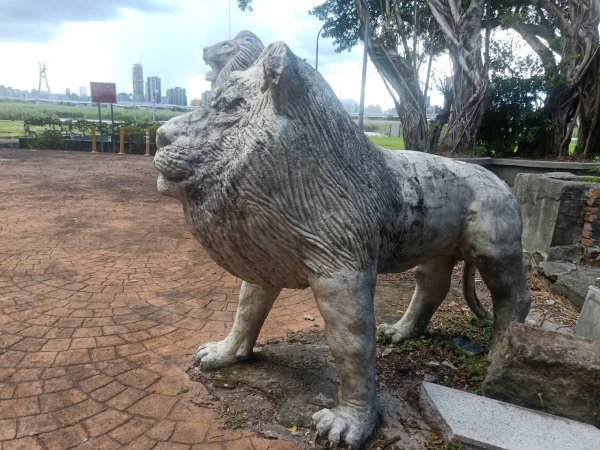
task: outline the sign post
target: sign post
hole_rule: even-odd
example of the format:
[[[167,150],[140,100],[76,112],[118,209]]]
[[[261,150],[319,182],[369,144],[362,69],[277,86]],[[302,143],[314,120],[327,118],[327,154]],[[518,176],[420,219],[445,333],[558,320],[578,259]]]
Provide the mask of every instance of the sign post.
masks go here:
[[[104,82],[90,82],[91,98],[92,102],[98,104],[99,123],[102,124],[101,111],[101,103],[107,103],[111,105],[111,110],[112,128],[114,128],[114,120],[112,108],[113,104],[117,102],[116,91],[116,83]],[[110,137],[113,143],[113,152],[115,149],[114,138]]]

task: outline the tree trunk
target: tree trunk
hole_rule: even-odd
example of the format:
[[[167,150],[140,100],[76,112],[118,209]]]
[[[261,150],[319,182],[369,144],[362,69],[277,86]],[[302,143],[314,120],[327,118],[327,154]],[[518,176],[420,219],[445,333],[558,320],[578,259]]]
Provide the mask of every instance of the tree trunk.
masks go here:
[[[597,54],[595,58],[593,71],[591,69],[586,77],[586,82],[581,85],[579,90],[580,94],[580,106],[578,139],[575,151],[575,155],[587,158],[591,158],[596,156],[600,156],[600,58]]]
[[[600,52],[599,48],[600,40],[598,29],[600,22],[600,3],[596,0],[588,0],[572,6],[577,22],[574,26],[577,31],[577,49],[582,61],[579,65],[579,70],[573,75],[576,81],[580,80],[577,86],[580,100],[579,111],[579,126],[578,141],[574,154],[584,157],[592,157],[600,154]]]
[[[386,47],[370,32],[368,38],[368,52],[370,57],[389,89],[396,93],[395,103],[403,131],[404,144],[407,149],[427,152],[430,151],[429,133],[425,109],[425,101],[418,81],[418,77],[413,65],[399,55],[395,49]],[[361,23],[360,37],[364,37],[364,25],[366,18],[366,13],[363,9],[361,0],[357,0],[357,7],[359,19]]]
[[[426,0],[435,19],[443,33],[450,50],[450,54],[453,64],[453,103],[451,108],[448,129],[440,144],[440,150],[450,152],[470,152],[475,144],[478,131],[485,112],[491,98],[492,91],[487,72],[487,67],[483,64],[481,52],[481,31],[485,0],[471,0],[467,11],[463,10],[460,0]]]
[[[576,155],[590,157],[600,153],[600,120],[599,116],[600,102],[600,90],[598,79],[600,75],[599,46],[600,2],[596,0],[569,0],[568,18],[556,5],[553,1],[539,0],[539,9],[542,25],[518,22],[512,25],[540,58],[544,67],[546,77],[554,87],[548,94],[544,107],[545,116],[552,126],[540,130],[534,138],[519,144],[519,149],[526,149],[544,155],[562,156],[567,155],[576,116],[579,115],[580,125]],[[560,53],[561,63],[557,63],[554,52]],[[555,23],[559,31],[549,27],[549,23]],[[542,16],[547,13],[548,19]]]

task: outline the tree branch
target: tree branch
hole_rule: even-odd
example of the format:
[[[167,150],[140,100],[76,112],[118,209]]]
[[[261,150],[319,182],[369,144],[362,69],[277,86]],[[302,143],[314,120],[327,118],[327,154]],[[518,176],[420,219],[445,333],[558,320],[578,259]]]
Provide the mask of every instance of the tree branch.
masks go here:
[[[573,29],[571,25],[567,19],[563,15],[557,5],[550,1],[542,0],[541,3],[542,6],[556,21],[557,26],[561,32],[562,37],[566,35],[566,34],[573,35]]]
[[[541,60],[543,67],[548,75],[557,69],[557,64],[553,52],[545,46],[541,40],[532,32],[530,28],[521,23],[516,23],[511,27],[519,33]]]

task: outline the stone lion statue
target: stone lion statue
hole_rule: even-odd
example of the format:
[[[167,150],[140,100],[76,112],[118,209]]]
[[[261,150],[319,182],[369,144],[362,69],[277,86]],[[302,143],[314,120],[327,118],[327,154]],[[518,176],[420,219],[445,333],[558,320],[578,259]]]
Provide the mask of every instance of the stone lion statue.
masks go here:
[[[203,61],[212,68],[206,75],[205,79],[211,82],[211,89],[214,91],[234,71],[244,70],[251,66],[256,60],[264,48],[262,42],[256,35],[249,31],[240,31],[233,39],[224,41],[218,43],[203,49]]]
[[[157,190],[180,200],[190,230],[216,263],[243,280],[235,321],[229,335],[221,341],[205,343],[199,347],[195,362],[203,369],[215,369],[249,358],[263,322],[282,288],[311,288],[324,321],[326,338],[335,360],[340,382],[338,406],[316,412],[313,417],[317,431],[335,445],[344,442],[357,449],[372,432],[380,416],[375,381],[376,333],[373,298],[378,272],[400,272],[416,266],[416,288],[408,309],[398,323],[383,326],[382,331],[397,341],[420,334],[448,292],[453,267],[460,259],[477,268],[493,295],[494,339],[498,340],[511,321],[524,321],[530,305],[521,245],[521,219],[518,204],[506,184],[482,167],[420,152],[395,152],[378,148],[355,126],[324,79],[310,66],[295,56],[284,43],[274,43],[265,49],[255,64],[245,71],[234,71],[222,84],[208,106],[170,120],[158,130],[155,165],[159,173]]]

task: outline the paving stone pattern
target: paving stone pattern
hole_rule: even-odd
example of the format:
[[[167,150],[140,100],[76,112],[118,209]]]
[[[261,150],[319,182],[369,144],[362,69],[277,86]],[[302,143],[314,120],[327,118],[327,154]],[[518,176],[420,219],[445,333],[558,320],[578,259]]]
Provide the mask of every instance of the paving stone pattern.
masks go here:
[[[0,149],[0,449],[153,449],[293,449],[289,442],[263,439],[248,431],[228,429],[210,405],[210,396],[201,384],[190,382],[185,372],[199,343],[224,337],[231,324],[236,307],[240,281],[214,264],[186,229],[180,204],[156,194],[156,175],[150,159],[140,156]],[[272,311],[259,338],[263,340],[322,323],[310,291],[285,291]],[[306,313],[318,318],[314,323],[304,320]]]

